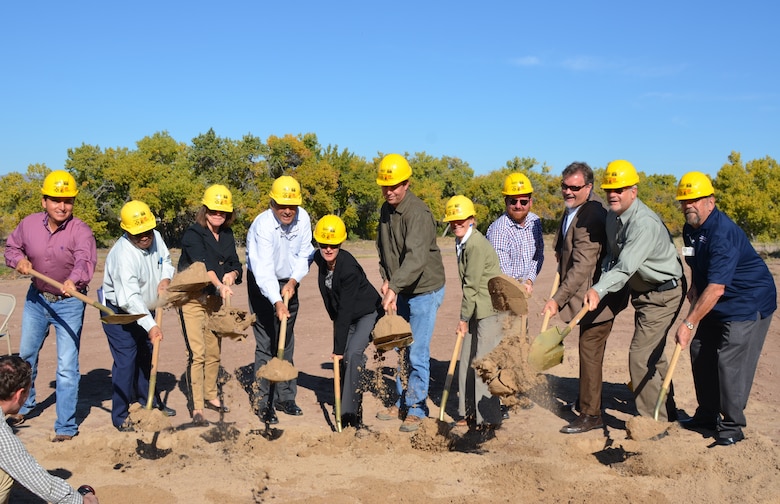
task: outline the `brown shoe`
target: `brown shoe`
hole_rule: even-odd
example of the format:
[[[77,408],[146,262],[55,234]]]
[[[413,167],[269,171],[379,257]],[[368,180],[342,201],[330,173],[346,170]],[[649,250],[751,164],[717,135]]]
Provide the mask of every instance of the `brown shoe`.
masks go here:
[[[6,421],[9,426],[13,427],[21,425],[25,422],[25,416],[22,414],[16,413],[18,414],[12,414],[6,415]]]
[[[60,434],[58,434],[54,436],[51,441],[55,443],[68,441],[72,440],[74,436],[70,435]]]
[[[588,432],[588,431],[604,427],[601,415],[593,415],[581,414],[577,419],[560,429],[560,433],[570,434],[574,434]]]
[[[407,415],[400,427],[398,431],[405,432],[412,432],[417,431],[423,419],[415,415]]]
[[[376,418],[383,421],[387,421],[397,419],[401,419],[400,411],[398,407],[392,406],[385,410],[381,411],[376,414]]]

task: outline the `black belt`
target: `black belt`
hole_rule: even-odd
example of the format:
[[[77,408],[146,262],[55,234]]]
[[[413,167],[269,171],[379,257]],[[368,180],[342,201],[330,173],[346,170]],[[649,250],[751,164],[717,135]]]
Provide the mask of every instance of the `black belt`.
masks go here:
[[[655,289],[656,292],[662,292],[674,289],[680,285],[679,279],[671,279],[657,286]]]

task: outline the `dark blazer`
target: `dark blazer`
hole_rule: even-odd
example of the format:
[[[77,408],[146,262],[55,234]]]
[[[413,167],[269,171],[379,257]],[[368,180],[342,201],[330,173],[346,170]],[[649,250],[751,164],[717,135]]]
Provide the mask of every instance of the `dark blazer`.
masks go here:
[[[602,260],[606,253],[606,234],[605,227],[607,210],[602,199],[592,191],[587,201],[581,206],[572,220],[566,234],[562,235],[563,214],[554,241],[560,276],[560,285],[553,298],[559,306],[561,319],[568,322],[582,309],[585,292],[600,278]],[[587,313],[581,323],[589,324],[610,320],[627,305],[627,295],[626,290],[605,296],[596,310]]]
[[[327,263],[321,255],[319,249],[314,252],[313,260],[319,266],[318,282],[319,288],[327,311],[334,324],[333,334],[334,340],[333,354],[343,355],[346,347],[350,325],[359,318],[375,311],[382,315],[381,300],[378,292],[369,282],[363,270],[355,258],[345,250],[341,249],[338,254],[333,274],[332,288],[328,289],[325,283],[325,279],[328,272]]]
[[[220,228],[219,241],[216,240],[210,230],[194,222],[185,232],[182,237],[181,255],[178,264],[178,271],[182,271],[195,262],[204,262],[207,271],[214,271],[217,277],[221,281],[225,273],[234,271],[238,273],[235,283],[239,285],[242,281],[243,269],[237,254],[235,239],[231,228]],[[206,288],[206,292],[210,294],[216,294],[216,288],[211,285]]]

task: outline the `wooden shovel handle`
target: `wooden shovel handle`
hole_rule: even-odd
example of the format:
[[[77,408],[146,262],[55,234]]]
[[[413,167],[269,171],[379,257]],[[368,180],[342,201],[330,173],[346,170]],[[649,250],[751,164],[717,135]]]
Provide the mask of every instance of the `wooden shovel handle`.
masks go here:
[[[279,334],[279,339],[277,351],[277,358],[283,360],[284,356],[284,350],[286,341],[287,323],[287,316],[281,322]],[[288,307],[290,295],[287,293],[284,294],[283,299],[286,308]]]
[[[340,355],[334,355],[333,358],[334,380],[334,403],[336,420],[336,428],[338,433],[342,432],[341,411],[341,387],[340,380],[341,376],[340,369],[340,361],[343,357]]]
[[[151,410],[155,393],[159,352],[159,340],[153,342],[153,347],[151,363],[151,367],[149,385],[149,389],[146,407],[147,410]],[[161,327],[162,323],[162,316],[163,308],[161,307],[157,307],[155,315],[155,321],[158,327]]]
[[[29,271],[30,275],[39,279],[65,292],[87,304],[95,307],[109,315],[116,315],[111,309],[106,306],[94,301],[87,296],[75,290],[71,289],[66,290],[64,284],[61,283],[31,268]]]
[[[457,362],[460,355],[465,334],[461,331],[456,332],[456,342],[448,369],[441,401],[440,406],[439,420],[443,421],[447,401]]]
[[[555,294],[560,284],[560,273],[561,272],[557,271],[555,276],[550,295],[550,300]],[[547,328],[551,317],[551,313],[549,310],[545,310],[542,324],[540,332],[544,332]]]
[[[671,383],[672,377],[681,353],[682,347],[680,343],[677,343],[660,391],[659,392],[659,396],[656,403],[653,416],[656,421],[658,420],[658,416],[663,403]]]

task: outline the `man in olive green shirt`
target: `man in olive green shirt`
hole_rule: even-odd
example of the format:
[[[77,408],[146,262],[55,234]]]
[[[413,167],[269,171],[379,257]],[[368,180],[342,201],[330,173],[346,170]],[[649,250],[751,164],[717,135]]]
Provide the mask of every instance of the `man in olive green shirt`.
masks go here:
[[[406,357],[400,360],[408,367],[408,373],[397,373],[396,386],[399,398],[391,408],[376,415],[379,420],[387,420],[403,417],[404,421],[400,428],[401,432],[414,432],[428,413],[426,401],[428,395],[430,374],[430,344],[434,328],[437,311],[443,300],[445,277],[441,254],[436,241],[436,223],[428,206],[409,190],[412,171],[406,159],[397,154],[389,154],[380,161],[377,180],[386,201],[381,208],[377,239],[380,271],[383,281],[380,293],[383,297],[382,304],[385,311],[395,310],[410,323],[414,342],[404,350]],[[401,376],[408,376],[405,390]]]
[[[639,178],[635,169],[628,161],[617,160],[609,163],[601,187],[605,190],[610,208],[606,223],[608,250],[602,267],[603,272],[599,280],[586,294],[585,299],[591,310],[595,310],[604,294],[619,291],[623,286],[628,285],[635,310],[635,328],[629,351],[629,369],[639,415],[652,417],[656,403],[668,366],[664,351],[668,331],[676,319],[684,300],[685,288],[682,265],[668,230],[658,216],[636,197]],[[677,419],[672,387],[670,386],[665,408],[660,408],[658,420],[673,421]]]

